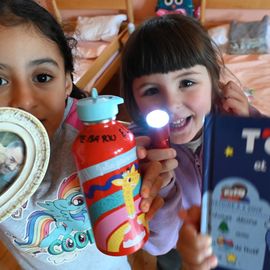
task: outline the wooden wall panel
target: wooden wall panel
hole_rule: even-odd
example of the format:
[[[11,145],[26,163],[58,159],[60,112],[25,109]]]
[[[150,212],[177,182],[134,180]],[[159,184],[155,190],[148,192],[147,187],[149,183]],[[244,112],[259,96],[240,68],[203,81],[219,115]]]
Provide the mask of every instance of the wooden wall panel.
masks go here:
[[[232,9],[270,9],[270,0],[206,0],[206,8],[220,8],[227,9],[225,8]]]

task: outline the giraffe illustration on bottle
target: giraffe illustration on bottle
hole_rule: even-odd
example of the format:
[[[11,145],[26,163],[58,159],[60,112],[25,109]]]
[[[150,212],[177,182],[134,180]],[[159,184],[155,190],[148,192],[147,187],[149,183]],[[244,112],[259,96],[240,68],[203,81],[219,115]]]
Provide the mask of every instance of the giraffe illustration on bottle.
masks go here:
[[[133,193],[134,189],[140,181],[140,175],[134,164],[133,164],[131,168],[122,174],[122,178],[119,178],[112,181],[112,184],[116,186],[121,186],[122,188],[125,205],[127,212],[129,225],[125,231],[123,243],[124,248],[128,248],[134,246],[142,241],[145,236],[145,230],[143,225],[141,221],[137,218],[134,200]]]

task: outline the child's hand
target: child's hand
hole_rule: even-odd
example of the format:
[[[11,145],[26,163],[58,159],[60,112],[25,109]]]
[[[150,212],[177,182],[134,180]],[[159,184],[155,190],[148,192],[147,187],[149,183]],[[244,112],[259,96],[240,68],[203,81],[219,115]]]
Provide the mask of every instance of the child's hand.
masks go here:
[[[148,162],[140,166],[140,170],[143,176],[142,181],[141,194],[142,198],[140,206],[141,210],[146,213],[146,217],[149,221],[153,217],[157,210],[163,206],[164,200],[158,194],[163,184],[162,177],[161,179],[160,175],[162,168],[161,162],[155,161],[151,161],[153,162]],[[145,147],[149,144],[150,140],[148,137],[138,137],[137,141],[137,155],[139,160],[145,159],[147,155],[147,151]]]
[[[164,149],[149,149],[147,152],[147,160],[154,161],[158,161],[162,164],[162,168],[160,176],[162,177],[162,187],[166,186],[170,183],[174,176],[174,171],[178,166],[178,161],[174,158],[176,157],[176,153],[175,149],[171,148],[168,148]]]
[[[183,270],[208,270],[213,268],[217,266],[217,259],[212,253],[211,241],[211,237],[207,235],[203,235],[199,233],[200,215],[200,207],[194,206],[186,211],[181,209],[180,216],[184,223],[183,224],[179,234],[179,239],[177,244],[177,248],[180,253],[183,266]]]
[[[171,180],[173,176],[173,169],[177,167],[177,162],[174,158],[176,154],[175,149],[157,149],[149,150],[145,149],[151,144],[150,138],[146,136],[136,137],[137,149],[137,155],[140,161],[140,169],[143,176],[142,186],[141,191],[142,201],[140,206],[142,211],[146,213],[147,218],[150,219],[153,217],[157,210],[163,206],[164,202],[162,198],[158,194],[161,188],[167,185]]]
[[[224,84],[220,83],[220,87],[222,91],[223,95],[222,103],[221,105],[222,107],[226,112],[241,116],[249,116],[249,106],[248,99],[241,88],[235,83],[232,81],[227,82],[229,83]]]
[[[178,162],[175,158],[176,156],[176,152],[173,148],[159,149],[145,149],[151,145],[151,140],[149,137],[145,136],[141,136],[136,138],[136,140],[138,147],[137,153],[140,158],[142,159],[140,162],[140,166],[143,167],[150,161],[158,161],[162,164],[162,168],[160,176],[161,176],[162,180],[162,187],[164,187],[168,185],[174,176],[174,169],[178,167]]]

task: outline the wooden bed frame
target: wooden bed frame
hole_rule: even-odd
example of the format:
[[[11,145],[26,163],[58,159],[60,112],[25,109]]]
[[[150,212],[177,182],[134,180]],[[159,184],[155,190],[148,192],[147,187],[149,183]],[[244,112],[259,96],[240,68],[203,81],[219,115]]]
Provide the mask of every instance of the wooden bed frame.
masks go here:
[[[204,24],[206,21],[205,14],[205,10],[208,9],[270,9],[270,0],[256,0],[258,1],[250,0],[244,0],[240,1],[232,0],[201,0],[201,22]],[[197,0],[195,0],[196,3]]]
[[[123,46],[129,35],[128,30],[128,23],[134,23],[133,11],[132,4],[132,0],[65,0],[53,0],[61,15],[61,10],[75,10],[112,11],[116,13],[126,14],[128,19],[117,37],[112,40],[112,41],[106,48],[99,57],[95,59],[95,60],[91,66],[79,80],[76,84],[79,88],[84,89],[89,82],[96,76],[114,53],[118,52],[117,55],[95,82],[93,86],[100,92],[109,81],[115,73],[119,70],[120,64],[121,50]]]

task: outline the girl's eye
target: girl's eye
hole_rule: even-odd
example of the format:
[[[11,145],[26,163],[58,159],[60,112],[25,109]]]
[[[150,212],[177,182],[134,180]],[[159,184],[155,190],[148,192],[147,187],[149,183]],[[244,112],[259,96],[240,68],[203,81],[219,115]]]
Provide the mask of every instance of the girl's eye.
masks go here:
[[[0,86],[2,86],[8,84],[8,81],[2,78],[0,78]]]
[[[180,5],[183,3],[183,0],[175,0],[175,4]]]
[[[173,4],[173,0],[165,0],[164,3],[165,5],[169,6]]]
[[[43,83],[50,82],[48,81],[52,80],[52,76],[49,75],[45,73],[41,73],[34,77],[34,81],[36,82]]]
[[[160,91],[155,87],[152,87],[147,89],[143,92],[143,96],[151,96],[156,94]]]
[[[185,88],[190,87],[194,85],[194,82],[190,80],[182,80],[180,83],[180,88]]]

